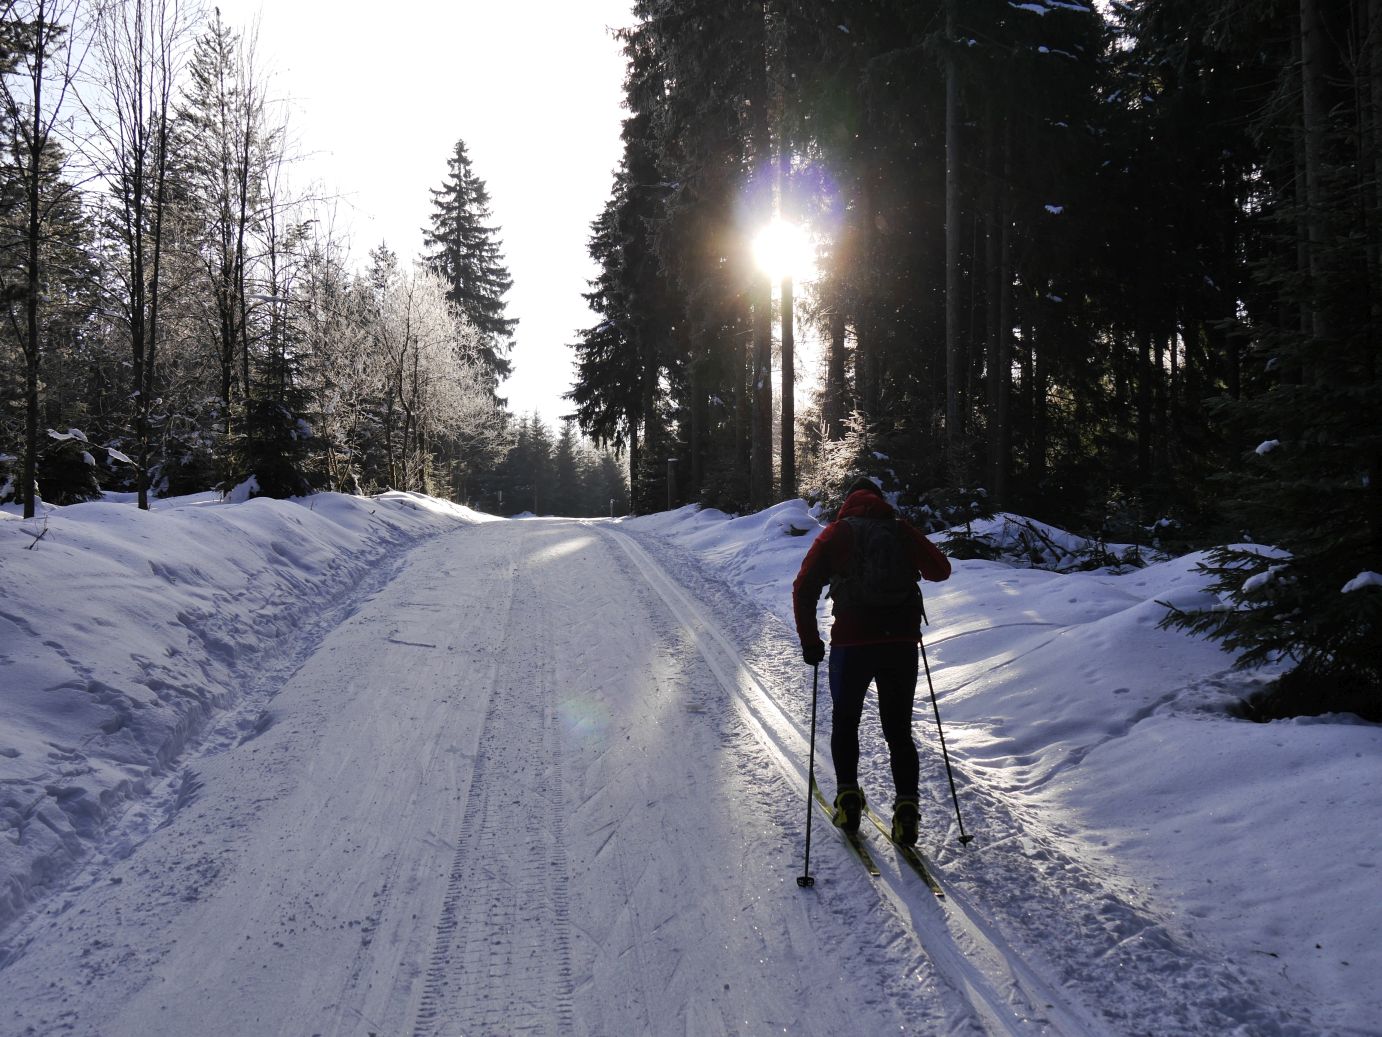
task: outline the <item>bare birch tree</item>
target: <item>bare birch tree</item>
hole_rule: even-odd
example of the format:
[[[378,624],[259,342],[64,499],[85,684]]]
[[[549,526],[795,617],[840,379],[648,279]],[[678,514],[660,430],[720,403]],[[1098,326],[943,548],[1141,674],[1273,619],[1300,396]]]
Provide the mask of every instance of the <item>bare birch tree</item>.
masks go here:
[[[87,105],[100,153],[100,168],[111,192],[108,230],[121,252],[118,305],[131,338],[135,456],[138,467],[138,507],[148,509],[150,450],[157,356],[164,225],[168,202],[169,134],[173,91],[184,62],[187,39],[195,24],[196,8],[179,0],[106,0],[97,14],[94,48],[99,60],[95,84],[99,98]]]
[[[387,403],[383,433],[391,486],[400,489],[430,490],[438,479],[432,463],[441,438],[466,438],[473,449],[491,449],[504,435],[503,416],[490,391],[480,334],[448,299],[446,281],[426,266],[416,265],[404,272],[393,266],[376,282],[379,295],[373,339],[373,363],[380,374]]]

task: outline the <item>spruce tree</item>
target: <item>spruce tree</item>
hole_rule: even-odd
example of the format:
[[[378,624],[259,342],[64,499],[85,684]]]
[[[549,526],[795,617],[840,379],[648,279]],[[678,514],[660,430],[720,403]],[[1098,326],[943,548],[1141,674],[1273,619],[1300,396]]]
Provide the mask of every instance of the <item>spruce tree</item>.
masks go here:
[[[209,303],[201,308],[205,336],[214,350],[219,378],[219,434],[228,441],[244,433],[238,426],[248,420],[252,408],[251,351],[248,289],[251,237],[260,222],[266,176],[266,153],[272,144],[265,119],[263,91],[253,72],[250,50],[215,10],[214,18],[195,43],[170,140],[176,216],[181,226],[179,246],[187,249]]]
[[[459,139],[447,162],[448,172],[442,187],[431,190],[433,210],[428,228],[424,228],[426,260],[450,285],[448,297],[480,332],[480,357],[491,374],[493,388],[512,371],[508,358],[518,320],[507,317],[504,296],[512,286],[498,236],[499,228],[491,224],[490,200],[485,181],[476,175],[464,141]]]
[[[563,421],[552,457],[552,484],[549,496],[549,507],[554,514],[562,516],[577,516],[583,513],[581,494],[580,444],[573,417]]]
[[[626,514],[628,507],[629,489],[627,479],[615,456],[607,450],[602,450],[599,454],[596,472],[593,479],[594,495],[593,515],[615,515]]]
[[[1382,432],[1376,419],[1382,277],[1371,231],[1381,218],[1375,181],[1367,173],[1377,163],[1377,112],[1357,82],[1380,71],[1348,48],[1349,30],[1365,12],[1361,0],[1329,4],[1312,1],[1257,9],[1253,19],[1230,20],[1238,7],[1222,0],[1210,9],[1197,39],[1215,64],[1254,64],[1275,50],[1274,90],[1242,116],[1258,150],[1247,184],[1253,204],[1243,210],[1247,265],[1235,333],[1250,343],[1243,362],[1241,393],[1222,398],[1217,409],[1239,457],[1216,489],[1237,540],[1252,540],[1278,550],[1231,547],[1216,551],[1211,567],[1224,604],[1207,612],[1175,612],[1171,621],[1223,639],[1244,664],[1285,663],[1288,671],[1253,708],[1266,717],[1349,710],[1382,721],[1382,588],[1374,575],[1382,571]]]
[[[627,205],[627,191],[618,191],[592,226],[589,252],[602,269],[584,296],[591,309],[603,318],[594,326],[580,331],[575,346],[577,373],[576,383],[566,398],[574,403],[581,429],[598,443],[611,444],[620,452],[627,446],[635,463],[638,456],[644,404],[642,389],[648,365],[627,290],[626,243],[619,230],[621,212]]]

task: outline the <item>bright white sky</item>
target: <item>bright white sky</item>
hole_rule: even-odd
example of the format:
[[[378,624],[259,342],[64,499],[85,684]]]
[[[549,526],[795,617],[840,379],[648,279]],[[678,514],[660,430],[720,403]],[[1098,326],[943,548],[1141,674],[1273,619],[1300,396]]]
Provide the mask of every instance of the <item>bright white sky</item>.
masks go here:
[[[406,262],[419,251],[430,210],[430,189],[441,185],[455,140],[464,138],[477,174],[486,181],[514,287],[507,297],[509,315],[518,318],[513,377],[500,388],[516,413],[538,410],[553,427],[570,406],[559,397],[571,387],[574,332],[595,322],[581,295],[596,270],[586,251],[590,223],[604,206],[621,149],[623,55],[608,30],[632,24],[631,0],[529,0],[523,3],[462,1],[384,5],[348,0],[219,0],[222,18],[239,31],[260,17],[259,54],[278,94],[293,100],[292,131],[306,158],[294,180],[318,180],[341,196],[338,221],[348,227],[355,264],[363,267],[368,251],[383,240]]]

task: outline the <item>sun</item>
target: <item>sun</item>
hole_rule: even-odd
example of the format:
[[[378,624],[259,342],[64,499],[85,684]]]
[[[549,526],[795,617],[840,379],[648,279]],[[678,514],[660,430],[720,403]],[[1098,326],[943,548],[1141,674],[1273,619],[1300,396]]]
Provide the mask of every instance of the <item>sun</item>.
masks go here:
[[[798,281],[808,278],[813,275],[815,268],[813,246],[805,230],[799,225],[776,218],[756,235],[753,242],[753,253],[756,264],[775,281],[790,277]]]

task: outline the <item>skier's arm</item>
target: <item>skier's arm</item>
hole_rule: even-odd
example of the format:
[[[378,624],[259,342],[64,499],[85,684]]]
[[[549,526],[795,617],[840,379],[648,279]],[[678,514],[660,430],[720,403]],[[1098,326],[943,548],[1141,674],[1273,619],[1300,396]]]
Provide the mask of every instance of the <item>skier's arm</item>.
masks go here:
[[[818,645],[823,652],[823,643],[820,637],[816,615],[819,598],[830,577],[830,541],[834,538],[836,526],[832,524],[819,534],[809,550],[794,581],[792,591],[794,615],[799,639],[805,653],[809,654]]]
[[[908,535],[911,558],[924,580],[937,582],[946,580],[951,573],[950,559],[931,543],[928,538],[910,524],[903,523]]]

